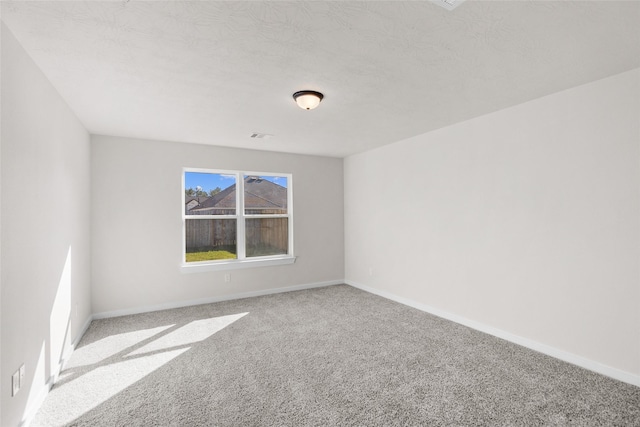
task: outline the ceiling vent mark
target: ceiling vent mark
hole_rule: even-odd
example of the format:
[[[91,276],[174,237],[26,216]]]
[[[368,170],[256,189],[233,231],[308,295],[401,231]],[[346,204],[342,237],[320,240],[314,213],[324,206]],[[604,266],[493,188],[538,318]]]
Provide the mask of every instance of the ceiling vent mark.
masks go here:
[[[268,139],[272,137],[273,137],[273,135],[264,133],[259,133],[255,132],[251,134],[250,137],[256,139]]]
[[[457,7],[466,0],[429,0],[432,2],[450,11],[451,11]]]

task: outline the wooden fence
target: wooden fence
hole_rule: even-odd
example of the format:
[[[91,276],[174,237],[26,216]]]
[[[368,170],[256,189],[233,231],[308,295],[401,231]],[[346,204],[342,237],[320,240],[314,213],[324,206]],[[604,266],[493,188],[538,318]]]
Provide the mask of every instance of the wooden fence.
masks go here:
[[[230,219],[186,219],[186,252],[195,252],[211,250],[225,250],[236,253],[236,220]],[[250,218],[245,223],[247,256],[254,256],[287,253],[288,243],[288,218]]]
[[[276,254],[286,254],[288,247],[288,218],[253,218],[251,219],[246,219],[246,248],[247,256],[273,255]]]

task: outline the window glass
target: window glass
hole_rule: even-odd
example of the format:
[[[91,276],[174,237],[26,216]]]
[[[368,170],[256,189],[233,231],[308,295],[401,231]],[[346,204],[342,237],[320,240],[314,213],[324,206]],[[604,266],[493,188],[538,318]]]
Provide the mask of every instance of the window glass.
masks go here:
[[[288,177],[263,175],[259,176],[253,175],[244,175],[244,207],[246,216],[247,215],[287,214],[288,194]]]
[[[235,219],[186,219],[185,228],[185,239],[186,245],[185,262],[206,261],[225,259],[237,259],[237,228]]]
[[[232,174],[194,172],[185,172],[184,182],[185,186],[184,190],[185,196],[185,215],[236,215],[236,175]]]
[[[250,218],[246,219],[246,253],[247,257],[265,256],[287,254],[288,242],[288,218]]]

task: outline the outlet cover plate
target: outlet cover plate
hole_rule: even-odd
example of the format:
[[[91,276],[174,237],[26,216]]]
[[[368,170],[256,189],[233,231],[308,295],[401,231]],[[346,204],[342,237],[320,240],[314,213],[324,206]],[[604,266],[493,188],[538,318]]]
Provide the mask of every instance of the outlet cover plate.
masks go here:
[[[12,397],[16,395],[18,392],[20,388],[20,372],[18,369],[12,376]]]

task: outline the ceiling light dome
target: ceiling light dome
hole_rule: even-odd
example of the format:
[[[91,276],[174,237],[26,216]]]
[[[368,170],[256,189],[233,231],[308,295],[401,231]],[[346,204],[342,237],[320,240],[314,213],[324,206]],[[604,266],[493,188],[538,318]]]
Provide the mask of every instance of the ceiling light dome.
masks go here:
[[[293,97],[299,107],[306,110],[310,110],[316,108],[320,103],[323,98],[323,94],[319,92],[308,90],[304,90],[293,93]]]

